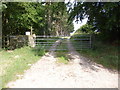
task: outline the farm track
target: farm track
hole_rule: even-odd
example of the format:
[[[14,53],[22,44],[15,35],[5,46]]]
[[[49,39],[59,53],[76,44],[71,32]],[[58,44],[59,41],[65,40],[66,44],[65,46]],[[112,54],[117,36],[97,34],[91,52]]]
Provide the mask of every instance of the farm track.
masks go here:
[[[72,45],[68,39],[67,42],[69,51],[68,54],[70,60],[69,64],[66,65],[62,64],[57,64],[56,62],[57,58],[55,58],[55,54],[53,50],[50,50],[49,53],[47,53],[36,63],[32,65],[30,69],[25,71],[24,75],[21,75],[18,80],[8,83],[7,87],[12,88],[118,88],[118,76],[117,72],[111,72],[108,70],[97,64],[92,62],[86,58],[79,55]],[[60,40],[58,40],[52,47],[51,49],[55,49],[57,45],[59,45]]]

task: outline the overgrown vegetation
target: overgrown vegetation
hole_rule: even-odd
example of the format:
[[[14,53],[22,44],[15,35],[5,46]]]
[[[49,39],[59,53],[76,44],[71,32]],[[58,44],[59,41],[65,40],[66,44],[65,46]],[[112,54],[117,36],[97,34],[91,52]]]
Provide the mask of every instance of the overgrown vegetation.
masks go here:
[[[120,28],[119,22],[120,23],[119,17],[120,9],[119,11],[120,6],[120,2],[91,2],[87,3],[89,2],[83,2],[85,1],[81,2],[75,1],[76,2],[72,5],[75,7],[71,8],[70,9],[70,17],[69,19],[70,21],[75,19],[76,17],[76,21],[82,20],[81,21],[83,20],[81,19],[88,18],[88,24],[93,26],[93,27],[92,31],[96,31],[96,29],[99,33],[100,39],[105,41],[106,42],[115,42],[113,41],[118,40],[118,37],[120,32],[119,28]]]
[[[71,14],[69,19],[72,20],[76,18],[76,21],[82,21],[82,19],[87,18],[88,18],[87,24],[80,27],[76,33],[78,36],[82,34],[92,34],[93,38],[92,39],[92,49],[84,49],[79,51],[80,53],[94,61],[101,64],[106,67],[112,69],[118,69],[118,63],[119,65],[118,58],[119,54],[118,51],[118,47],[120,44],[118,37],[120,32],[118,29],[120,28],[119,23],[120,22],[118,18],[119,14],[119,11],[118,11],[120,4],[120,2],[89,2],[91,3],[83,2],[77,2],[77,0],[74,4],[74,8],[72,10],[70,7],[71,12],[69,13]],[[78,42],[79,44],[79,41],[74,41],[74,43],[76,47]],[[79,48],[79,45],[78,46]]]
[[[23,74],[24,70],[28,69],[29,67],[30,69],[31,64],[32,64],[39,60],[40,58],[40,56],[44,55],[43,49],[41,49],[43,50],[39,49],[37,51],[32,48],[28,47],[22,47],[24,48],[17,49],[13,51],[6,51],[4,50],[0,51],[0,57],[2,61],[0,63],[0,68],[3,70],[0,70],[0,78],[2,78],[2,82],[3,86],[1,87],[5,87],[5,86],[9,81],[14,80],[18,78],[18,74],[19,75]]]
[[[120,56],[120,52],[118,52],[119,49],[117,44],[112,44],[101,41],[99,37],[98,39],[95,35],[94,37],[93,35],[94,39],[92,37],[92,48],[88,49],[84,49],[84,48],[79,49],[76,47],[80,47],[79,44],[81,42],[74,40],[70,40],[73,42],[73,46],[74,46],[76,50],[78,50],[79,53],[85,57],[86,57],[93,61],[102,65],[107,68],[111,69],[115,69],[118,70],[118,64],[120,64],[118,61],[118,57]],[[79,35],[77,31],[77,35],[76,33],[73,37],[72,35],[72,39],[77,38],[79,38],[80,35],[82,35],[82,33],[81,31]],[[87,35],[87,33],[85,34],[84,32],[83,35]]]
[[[107,44],[101,42],[101,41],[97,41],[93,43],[93,46],[94,44],[93,49],[89,49],[85,50],[84,49],[80,51],[78,51],[79,53],[93,61],[95,61],[97,63],[101,64],[105,67],[110,69],[114,69],[118,70],[118,62],[119,64],[118,60],[118,56],[120,56],[118,52],[118,48],[115,46],[114,46]]]

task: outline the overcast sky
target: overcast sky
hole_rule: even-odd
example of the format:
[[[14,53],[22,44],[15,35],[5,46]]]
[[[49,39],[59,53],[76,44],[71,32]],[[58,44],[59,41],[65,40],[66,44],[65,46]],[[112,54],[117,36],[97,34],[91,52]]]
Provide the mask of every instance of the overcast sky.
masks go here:
[[[82,20],[82,22],[79,21],[77,25],[77,21],[76,23],[75,20],[73,21],[74,27],[75,32],[78,28],[79,29],[82,25],[86,24],[88,19],[86,18]]]

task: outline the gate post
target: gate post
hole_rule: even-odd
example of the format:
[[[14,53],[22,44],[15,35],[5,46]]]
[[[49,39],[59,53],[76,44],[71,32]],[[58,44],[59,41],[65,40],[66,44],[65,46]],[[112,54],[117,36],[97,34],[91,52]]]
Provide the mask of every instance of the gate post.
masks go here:
[[[26,32],[26,34],[28,37],[28,45],[31,47],[35,47],[35,43],[34,39],[35,35],[31,35],[30,32]]]
[[[92,46],[91,35],[90,36],[90,48],[92,48]]]
[[[28,45],[32,47],[35,47],[35,44],[34,39],[32,35],[28,35]]]

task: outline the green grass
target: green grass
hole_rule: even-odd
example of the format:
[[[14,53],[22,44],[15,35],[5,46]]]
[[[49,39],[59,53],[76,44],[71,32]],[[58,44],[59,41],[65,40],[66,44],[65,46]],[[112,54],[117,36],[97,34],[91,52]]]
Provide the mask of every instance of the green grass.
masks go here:
[[[117,71],[118,67],[118,57],[120,54],[119,52],[118,54],[118,50],[117,46],[114,46],[110,44],[102,43],[101,41],[97,41],[97,39],[93,44],[93,48],[91,49],[87,49],[79,50],[78,52],[82,55],[97,63],[102,65],[107,68],[112,69],[116,69]],[[78,43],[80,42],[73,41],[73,42]],[[77,44],[73,46],[77,47],[76,46]]]
[[[0,70],[0,78],[2,78],[2,86],[3,88],[7,86],[6,85],[9,81],[13,80],[17,80],[15,79],[19,78],[15,75],[19,75],[24,73],[24,69],[25,70],[30,68],[30,65],[28,64],[32,64],[39,60],[40,60],[40,56],[44,55],[43,54],[39,56],[40,55],[35,55],[35,50],[34,52],[33,48],[27,47],[22,47],[24,48],[17,49],[13,51],[9,52],[4,50],[0,51],[0,58],[2,61],[0,63],[0,68],[3,70]],[[42,52],[38,52],[36,53],[40,53]]]
[[[68,64],[69,60],[67,54],[67,52],[59,51],[57,51],[56,53],[56,57],[58,58],[57,64],[58,63]]]
[[[68,60],[63,56],[59,57],[58,58],[58,63],[61,63],[68,64]]]
[[[99,48],[101,47],[95,49],[85,50],[79,51],[79,53],[84,55],[85,56],[98,63],[101,64],[106,67],[110,69],[118,69],[118,55],[117,51],[115,47],[109,47],[111,46],[107,47],[107,46],[103,48]]]
[[[68,48],[67,48],[66,39],[63,39],[61,42],[63,42],[56,47],[56,49],[60,49],[56,51],[56,56],[58,58],[58,61],[57,61],[58,63],[68,64],[69,61],[69,59],[67,55],[68,54]],[[66,50],[64,50],[65,48]],[[61,50],[60,50],[61,49]]]
[[[42,56],[44,55],[46,51],[45,48],[40,45],[38,46],[36,46],[33,50],[35,54],[35,55]]]

